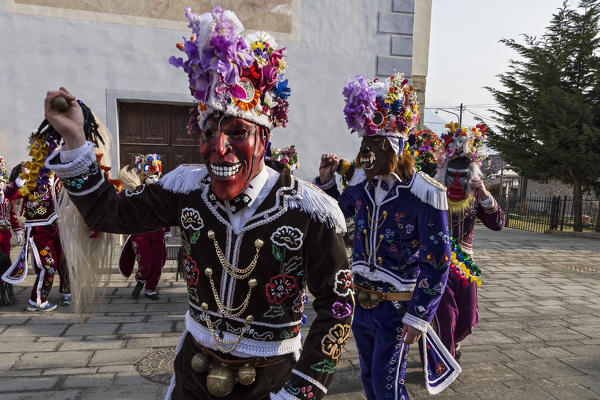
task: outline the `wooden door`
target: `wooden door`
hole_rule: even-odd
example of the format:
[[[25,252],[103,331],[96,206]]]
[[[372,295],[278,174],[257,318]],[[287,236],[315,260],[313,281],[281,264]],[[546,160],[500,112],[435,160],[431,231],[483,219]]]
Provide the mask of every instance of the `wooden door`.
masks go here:
[[[133,166],[136,155],[152,153],[159,154],[163,168],[163,174],[169,172],[177,166],[184,163],[200,163],[201,159],[198,149],[198,138],[188,135],[186,129],[189,118],[189,110],[192,104],[168,104],[119,101],[118,105],[120,168],[126,165]]]

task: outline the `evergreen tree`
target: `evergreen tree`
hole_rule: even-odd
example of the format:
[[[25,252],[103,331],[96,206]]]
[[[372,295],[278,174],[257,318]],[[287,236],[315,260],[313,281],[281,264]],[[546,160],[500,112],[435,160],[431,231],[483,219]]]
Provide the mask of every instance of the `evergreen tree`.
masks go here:
[[[488,134],[488,145],[499,151],[505,160],[527,179],[555,179],[573,186],[574,231],[582,231],[582,192],[598,185],[600,174],[600,40],[600,0],[580,0],[577,8],[571,8],[566,0],[554,15],[546,32],[540,39],[524,34],[524,44],[511,39],[502,39],[503,43],[516,51],[520,58],[511,61],[509,71],[499,75],[501,89],[488,88],[501,108],[493,111],[498,122],[498,130]]]

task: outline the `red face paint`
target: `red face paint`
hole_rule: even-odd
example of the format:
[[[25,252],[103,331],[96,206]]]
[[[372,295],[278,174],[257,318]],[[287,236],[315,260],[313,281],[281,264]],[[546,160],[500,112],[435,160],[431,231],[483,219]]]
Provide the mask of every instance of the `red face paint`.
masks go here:
[[[206,164],[211,181],[211,185],[214,192],[220,200],[231,200],[246,189],[253,178],[259,173],[263,166],[263,161],[267,136],[262,134],[262,127],[239,118],[238,117],[210,117],[200,137],[200,151],[202,158]]]

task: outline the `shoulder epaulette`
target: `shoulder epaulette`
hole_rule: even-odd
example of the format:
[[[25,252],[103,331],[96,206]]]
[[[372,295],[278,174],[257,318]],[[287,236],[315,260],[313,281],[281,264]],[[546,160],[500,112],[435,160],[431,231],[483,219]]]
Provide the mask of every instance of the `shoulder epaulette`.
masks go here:
[[[346,233],[346,224],[344,215],[338,205],[337,201],[314,185],[300,179],[294,178],[298,183],[297,193],[288,199],[288,204],[291,209],[300,209],[310,214],[313,219],[324,223],[330,228],[334,228],[337,233]]]
[[[423,172],[419,171],[415,175],[410,189],[411,193],[417,197],[422,201],[440,210],[448,210],[448,204],[446,192],[446,187],[442,184]]]
[[[172,171],[164,175],[158,182],[162,187],[175,193],[187,194],[202,187],[203,183],[201,181],[208,173],[206,167],[201,164],[182,164]]]
[[[367,179],[366,176],[364,169],[360,168],[355,168],[354,172],[351,179],[349,180],[348,185],[349,186],[354,186],[359,184],[363,182]]]

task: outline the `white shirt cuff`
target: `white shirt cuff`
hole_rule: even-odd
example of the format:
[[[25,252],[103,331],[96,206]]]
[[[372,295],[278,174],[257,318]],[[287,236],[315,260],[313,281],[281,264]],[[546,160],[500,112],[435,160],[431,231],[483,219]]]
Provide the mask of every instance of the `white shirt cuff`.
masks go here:
[[[402,322],[407,324],[422,332],[426,332],[428,328],[429,324],[428,322],[411,314],[408,313],[407,312],[403,318]]]
[[[67,150],[61,149],[60,154],[61,163],[66,164],[71,162],[83,155],[84,155],[90,146],[95,146],[90,142],[86,142],[85,144],[77,148],[71,150]]]
[[[18,177],[15,180],[16,186],[20,188],[21,187],[23,187],[26,183],[27,181]]]
[[[299,398],[291,394],[284,389],[281,389],[279,392],[275,393],[270,393],[270,400],[299,400]]]
[[[484,208],[489,209],[494,208],[494,198],[491,196],[488,197],[488,198],[484,200],[480,200],[480,203]]]

